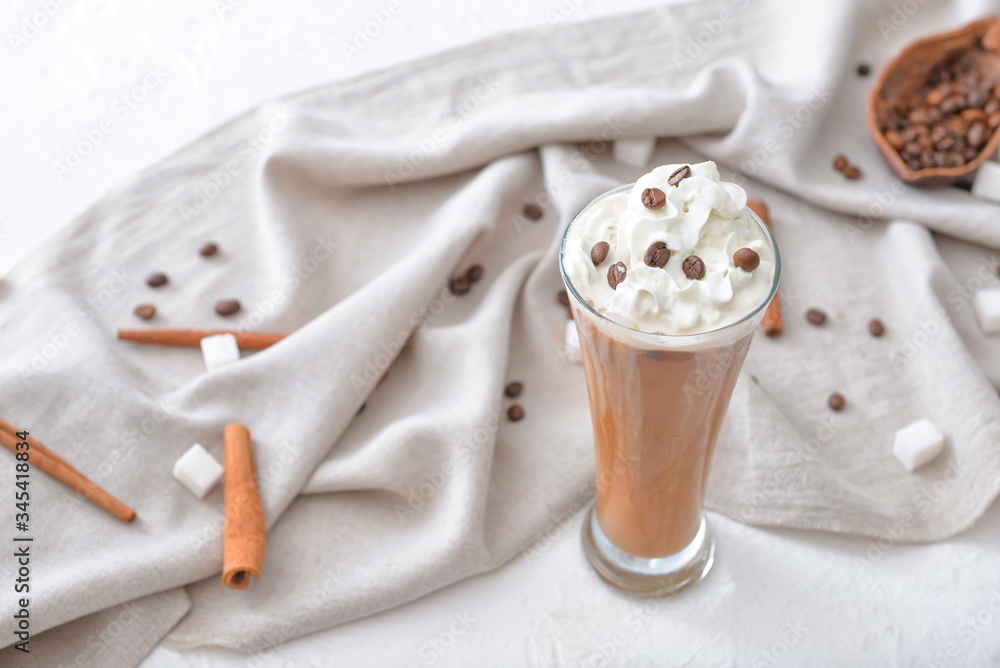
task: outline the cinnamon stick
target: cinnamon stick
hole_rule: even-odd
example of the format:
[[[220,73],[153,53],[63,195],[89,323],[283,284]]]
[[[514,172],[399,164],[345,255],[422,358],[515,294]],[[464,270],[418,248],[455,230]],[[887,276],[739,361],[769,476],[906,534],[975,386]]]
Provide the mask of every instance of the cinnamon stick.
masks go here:
[[[247,589],[251,573],[259,579],[266,545],[266,526],[263,508],[259,495],[250,431],[243,424],[234,423],[226,426],[224,433],[224,464],[225,472],[224,493],[225,511],[223,584],[234,589]]]
[[[780,306],[780,299],[777,290],[774,296],[767,308],[763,317],[762,324],[765,334],[770,337],[779,337],[783,332],[783,319]],[[747,206],[758,215],[770,230],[771,224],[768,208],[764,201],[753,199],[748,199]]]
[[[136,513],[130,508],[84,475],[60,457],[29,435],[26,440],[29,445],[29,465],[44,472],[75,490],[86,498],[124,522],[129,523],[134,520]],[[16,436],[18,430],[0,418],[0,444],[13,452],[22,452],[26,450],[17,450],[17,444],[23,440]]]
[[[274,333],[242,332],[226,330],[163,329],[127,329],[118,331],[118,338],[138,343],[199,348],[201,339],[210,336],[222,334],[231,334],[236,338],[239,348],[246,350],[259,350],[264,349],[278,342],[289,335],[282,333]]]

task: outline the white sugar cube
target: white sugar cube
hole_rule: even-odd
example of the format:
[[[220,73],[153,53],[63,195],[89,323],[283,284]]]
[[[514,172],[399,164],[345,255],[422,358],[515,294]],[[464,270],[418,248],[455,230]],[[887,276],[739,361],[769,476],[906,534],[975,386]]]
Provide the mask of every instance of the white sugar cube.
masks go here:
[[[894,442],[893,453],[906,469],[911,472],[930,462],[938,456],[943,448],[945,437],[929,419],[920,419],[896,432]]]
[[[577,328],[574,320],[567,320],[566,324],[565,339],[565,346],[567,357],[571,362],[581,362],[580,342]]]
[[[976,317],[981,328],[984,332],[990,334],[1000,331],[1000,289],[997,288],[983,289],[976,293],[973,304]]]
[[[618,139],[613,144],[613,158],[619,162],[638,168],[645,167],[651,157],[656,145],[656,138],[653,137],[638,139]]]
[[[1000,203],[1000,163],[989,161],[985,161],[978,169],[975,174],[971,191],[974,196],[996,203]]]
[[[236,338],[231,334],[222,334],[205,337],[201,339],[200,344],[206,366],[209,371],[228,365],[240,359],[240,352]]]
[[[199,443],[195,443],[189,450],[176,461],[173,470],[173,476],[198,498],[202,499],[212,490],[222,477],[224,470],[223,466]]]

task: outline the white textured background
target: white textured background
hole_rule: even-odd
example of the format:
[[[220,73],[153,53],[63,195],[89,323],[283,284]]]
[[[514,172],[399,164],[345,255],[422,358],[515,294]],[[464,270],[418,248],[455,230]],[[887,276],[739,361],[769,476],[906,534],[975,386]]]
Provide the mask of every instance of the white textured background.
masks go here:
[[[579,517],[569,519],[541,538],[537,553],[393,611],[282,645],[266,655],[248,657],[227,651],[176,653],[159,648],[146,660],[147,667],[395,665],[411,666],[704,665],[772,666],[777,665],[1000,666],[1000,509],[995,505],[973,530],[940,545],[910,546],[804,532],[759,530],[713,515],[720,553],[714,572],[697,589],[665,602],[643,602],[623,597],[600,585],[587,569],[578,546]],[[5,85],[0,121],[5,129],[0,160],[0,274],[7,273],[24,253],[125,178],[261,101],[506,32],[548,25],[553,17],[580,20],[657,5],[649,0],[506,0],[499,2],[460,0],[398,0],[399,13],[350,61],[341,49],[389,0],[338,1],[186,0],[146,4],[83,0],[13,0],[0,11],[0,78]],[[108,118],[112,128],[81,164],[60,180],[52,165]],[[166,74],[126,116],[118,100],[141,82],[148,67]],[[10,39],[46,1],[59,11],[16,49]]]

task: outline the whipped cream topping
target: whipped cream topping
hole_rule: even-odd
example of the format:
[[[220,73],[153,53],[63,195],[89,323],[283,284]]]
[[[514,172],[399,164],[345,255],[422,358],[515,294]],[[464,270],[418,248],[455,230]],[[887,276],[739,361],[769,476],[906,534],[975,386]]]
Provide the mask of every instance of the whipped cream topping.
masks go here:
[[[722,181],[714,161],[690,165],[690,175],[675,186],[668,183],[670,176],[685,165],[664,165],[641,177],[630,191],[607,195],[597,200],[574,220],[565,240],[563,262],[566,275],[578,293],[598,311],[626,327],[649,333],[675,335],[705,333],[738,321],[761,305],[771,292],[776,260],[760,229],[750,218],[745,190],[734,184]],[[654,242],[665,242],[671,256],[662,268],[644,263],[646,252]],[[760,256],[759,266],[751,272],[737,267],[732,256],[741,248],[750,248]],[[657,188],[665,194],[666,204],[656,210],[644,206],[641,195],[647,188]],[[704,262],[704,277],[698,280],[687,277],[682,264],[692,254]],[[608,270],[620,261],[626,267],[626,276],[613,289],[608,279]],[[608,256],[596,267],[590,250],[601,241],[609,243]]]

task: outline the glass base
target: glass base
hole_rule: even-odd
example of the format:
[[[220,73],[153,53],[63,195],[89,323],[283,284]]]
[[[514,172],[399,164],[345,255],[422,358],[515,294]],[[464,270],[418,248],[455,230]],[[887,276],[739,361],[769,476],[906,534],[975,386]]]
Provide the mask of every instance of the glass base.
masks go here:
[[[602,531],[597,520],[595,507],[591,506],[583,521],[582,538],[584,552],[591,566],[602,579],[619,589],[644,596],[666,597],[679,592],[695,584],[704,578],[712,567],[714,560],[715,542],[706,519],[703,514],[697,534],[690,544],[675,554],[658,558],[645,558],[632,555],[615,546]]]

